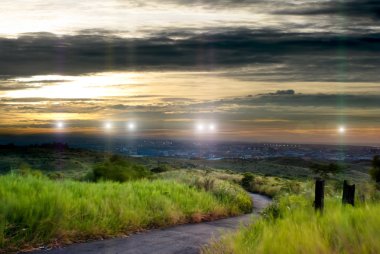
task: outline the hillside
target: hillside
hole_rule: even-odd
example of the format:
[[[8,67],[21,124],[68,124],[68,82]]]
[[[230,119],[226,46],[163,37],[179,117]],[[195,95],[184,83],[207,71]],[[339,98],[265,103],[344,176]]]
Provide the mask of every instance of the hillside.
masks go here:
[[[0,173],[5,173],[21,167],[28,167],[40,170],[46,173],[61,173],[66,176],[71,177],[80,177],[86,174],[92,169],[94,165],[102,161],[111,154],[82,149],[72,148],[65,144],[54,143],[35,146],[28,146],[0,145]],[[302,179],[312,177],[313,175],[309,168],[314,163],[327,163],[327,161],[322,162],[309,159],[299,158],[280,157],[261,159],[242,159],[238,158],[234,159],[207,160],[198,158],[188,159],[164,157],[125,157],[129,160],[143,165],[150,169],[165,165],[175,169],[220,169],[235,172],[250,172],[263,175]],[[368,173],[371,163],[370,161],[355,161],[357,162],[344,163],[344,170],[338,177],[347,179],[368,181]]]

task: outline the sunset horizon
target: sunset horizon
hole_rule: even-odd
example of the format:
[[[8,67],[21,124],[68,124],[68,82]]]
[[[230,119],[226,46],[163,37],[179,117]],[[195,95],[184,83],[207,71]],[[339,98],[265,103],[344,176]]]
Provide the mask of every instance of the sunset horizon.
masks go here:
[[[378,11],[371,1],[360,4],[355,1],[340,4],[335,1],[308,2],[280,1],[179,1],[173,0],[145,2],[133,1],[108,1],[103,3],[95,1],[61,1],[24,1],[24,8],[16,10],[12,0],[1,3],[0,52],[0,135],[10,135],[66,133],[108,135],[104,128],[105,121],[115,123],[113,131],[121,135],[132,135],[125,126],[130,122],[139,123],[133,135],[143,137],[182,138],[198,138],[197,124],[212,124],[218,127],[212,133],[222,140],[245,140],[254,141],[380,145],[380,115],[378,109],[380,105],[379,60],[375,53],[380,52],[379,41]],[[64,126],[57,128],[58,121]],[[346,131],[340,132],[342,125]]]

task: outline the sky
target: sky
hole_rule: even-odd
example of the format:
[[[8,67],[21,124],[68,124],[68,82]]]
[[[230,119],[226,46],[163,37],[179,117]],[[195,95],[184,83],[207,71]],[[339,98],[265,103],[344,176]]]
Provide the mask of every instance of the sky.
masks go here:
[[[160,138],[192,138],[262,142],[278,142],[380,145],[380,2],[376,0],[146,0],[83,0],[79,1],[27,0],[2,0],[0,4],[0,135],[68,133],[95,135],[125,135]]]

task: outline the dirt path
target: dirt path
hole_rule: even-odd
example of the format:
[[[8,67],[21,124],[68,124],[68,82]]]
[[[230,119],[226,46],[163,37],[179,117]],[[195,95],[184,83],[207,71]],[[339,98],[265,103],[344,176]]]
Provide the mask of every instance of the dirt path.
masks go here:
[[[250,194],[254,202],[255,207],[252,214],[219,220],[215,221],[196,224],[188,224],[176,226],[164,229],[154,230],[138,234],[132,235],[126,238],[119,238],[73,245],[64,248],[45,251],[37,251],[31,253],[38,254],[113,254],[172,254],[176,253],[187,254],[195,254],[199,252],[201,246],[208,243],[211,238],[220,236],[221,233],[238,228],[240,224],[248,224],[253,216],[257,216],[260,211],[270,204],[271,200],[264,196],[256,194]]]

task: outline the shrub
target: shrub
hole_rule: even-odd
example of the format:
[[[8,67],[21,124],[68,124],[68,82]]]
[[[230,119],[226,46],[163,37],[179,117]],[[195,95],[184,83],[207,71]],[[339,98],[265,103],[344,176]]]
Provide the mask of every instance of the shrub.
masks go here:
[[[132,162],[127,160],[120,156],[112,156],[111,158],[101,163],[96,165],[93,170],[92,175],[94,181],[105,180],[109,180],[119,182],[125,182],[131,180],[143,178],[149,176],[150,172],[143,166]]]
[[[32,169],[29,164],[25,163],[23,163],[18,167],[20,168],[12,171],[15,175],[16,174],[24,176],[29,176],[29,175],[37,177],[44,177],[43,173],[40,170],[36,169]]]
[[[61,172],[52,172],[47,174],[48,178],[52,179],[53,180],[61,180],[65,178],[65,175]]]
[[[335,163],[330,163],[326,165],[325,164],[321,164],[315,163],[310,168],[314,173],[325,179],[329,177],[329,175],[333,175],[338,173],[342,171],[343,169],[343,167],[342,166]]]
[[[302,185],[299,181],[280,178],[276,177],[264,176],[255,175],[251,173],[245,173],[242,179],[241,184],[246,190],[251,192],[258,193],[271,197],[274,197],[280,194],[285,193],[299,193],[303,189]]]
[[[172,169],[169,165],[160,165],[156,167],[155,167],[150,170],[153,173],[161,173],[169,171],[173,170]]]
[[[243,177],[241,181],[241,184],[244,189],[249,190],[251,187],[251,185],[254,179],[254,175],[251,173],[244,173]]]

